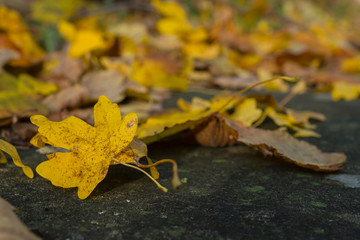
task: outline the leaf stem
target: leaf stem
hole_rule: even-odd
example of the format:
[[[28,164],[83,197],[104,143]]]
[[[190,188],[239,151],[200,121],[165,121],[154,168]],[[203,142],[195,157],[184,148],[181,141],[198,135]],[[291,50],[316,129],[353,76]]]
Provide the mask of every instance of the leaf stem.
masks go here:
[[[167,192],[168,190],[168,189],[164,187],[158,182],[150,175],[145,171],[142,169],[136,166],[122,162],[115,158],[112,158],[112,160],[116,162],[125,166],[133,168],[138,170],[142,172],[152,180],[162,191]]]
[[[149,168],[157,166],[159,164],[167,162],[172,163],[173,167],[172,168],[173,174],[171,182],[172,184],[173,189],[175,190],[179,188],[181,184],[181,182],[178,175],[178,169],[176,161],[175,161],[172,159],[163,159],[151,164],[145,165],[139,164],[141,163],[136,163],[137,166],[143,168]]]
[[[226,108],[232,101],[238,97],[243,93],[256,87],[263,84],[276,80],[280,79],[288,81],[296,81],[296,78],[291,77],[279,76],[267,80],[261,81],[257,83],[243,89],[239,91],[226,103],[217,111],[220,112],[226,109]]]

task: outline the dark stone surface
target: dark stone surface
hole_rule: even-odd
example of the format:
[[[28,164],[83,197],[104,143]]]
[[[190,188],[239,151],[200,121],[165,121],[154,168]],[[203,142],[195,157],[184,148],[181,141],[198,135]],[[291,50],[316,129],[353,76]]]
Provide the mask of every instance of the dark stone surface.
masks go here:
[[[176,139],[169,142],[152,144],[149,148],[152,159],[172,158],[177,161],[180,169],[180,177],[188,179],[181,190],[163,193],[144,175],[136,170],[120,166],[111,166],[107,177],[98,186],[87,200],[77,199],[76,189],[64,189],[52,186],[50,182],[36,175],[34,179],[29,179],[24,176],[19,168],[10,163],[0,168],[0,195],[20,210],[19,216],[29,228],[41,233],[44,239],[67,239],[71,240],[94,239],[285,239],[360,239],[360,144],[359,101],[345,102],[332,102],[327,95],[304,95],[296,98],[288,105],[292,108],[322,112],[328,117],[325,123],[318,123],[318,132],[322,134],[321,139],[305,139],[325,151],[341,151],[347,154],[348,160],[343,170],[335,174],[325,174],[313,172],[278,160],[266,158],[250,148],[241,145],[221,148],[212,148],[187,145]],[[46,158],[33,150],[19,151],[24,162],[33,168]],[[159,166],[161,183],[170,189],[171,165]]]

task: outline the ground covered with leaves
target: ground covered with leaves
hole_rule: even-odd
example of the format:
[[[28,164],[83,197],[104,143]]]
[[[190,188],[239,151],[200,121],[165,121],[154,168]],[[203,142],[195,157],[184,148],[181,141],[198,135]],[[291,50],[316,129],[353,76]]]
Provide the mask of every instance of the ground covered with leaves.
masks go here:
[[[200,238],[217,239],[272,236],[286,237],[296,227],[299,238],[325,238],[342,235],[331,228],[332,224],[347,221],[348,238],[358,232],[359,218],[353,210],[341,208],[340,192],[344,194],[344,200],[348,205],[353,193],[348,188],[358,187],[354,133],[358,128],[356,110],[360,93],[360,60],[358,35],[352,29],[360,21],[354,11],[360,7],[356,1],[345,4],[335,1],[328,6],[324,3],[255,0],[251,1],[105,1],[57,1],[37,0],[28,5],[26,1],[0,2],[0,161],[3,174],[1,196],[19,208],[22,220],[45,239],[80,239],[104,236],[109,239],[144,239],[146,231],[151,239],[191,239]],[[0,218],[0,228],[6,233],[36,239],[16,218],[6,201],[0,207],[8,217]],[[164,192],[168,191],[170,177],[173,190],[166,194],[147,187],[149,178]],[[284,227],[279,220],[295,221],[298,214],[301,222]],[[172,176],[165,168],[162,163],[172,163]],[[129,227],[131,222],[139,222],[143,230]],[[68,214],[77,212],[76,225]],[[77,191],[77,198],[87,199],[84,204],[77,201],[73,191]],[[147,219],[153,219],[156,226],[150,229]],[[9,162],[9,155],[24,174]],[[341,170],[340,174],[324,175],[315,172],[333,173]],[[72,224],[71,230],[64,231],[66,223]],[[29,200],[37,189],[40,195]],[[145,181],[135,170],[147,176]],[[49,226],[54,221],[58,221],[57,227]],[[189,228],[193,221],[201,224]],[[291,208],[297,212],[286,215]],[[36,154],[32,145],[39,148]],[[260,222],[265,227],[257,228]]]

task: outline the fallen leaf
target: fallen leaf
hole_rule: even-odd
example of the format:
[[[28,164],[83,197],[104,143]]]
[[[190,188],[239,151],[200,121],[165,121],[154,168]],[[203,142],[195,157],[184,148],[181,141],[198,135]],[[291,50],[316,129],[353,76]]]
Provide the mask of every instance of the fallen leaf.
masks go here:
[[[295,136],[308,137],[320,137],[319,134],[311,130],[317,127],[314,125],[310,124],[309,119],[312,118],[317,118],[317,120],[324,120],[325,117],[321,114],[312,112],[305,112],[297,111],[289,109],[285,110],[285,113],[278,112],[271,107],[267,107],[264,112],[264,116],[267,116],[272,119],[277,126],[285,126],[295,131]]]
[[[70,57],[80,57],[94,50],[105,49],[107,45],[104,34],[96,29],[77,29],[75,25],[71,23],[64,20],[61,20],[58,24],[59,31],[67,40],[71,42],[68,52]]]
[[[246,98],[241,103],[236,106],[235,107],[234,111],[229,117],[229,119],[234,120],[241,121],[244,125],[249,126],[250,126],[261,117],[262,113],[262,109],[257,108],[257,104],[255,99],[253,98]]]
[[[360,83],[358,84],[348,83],[343,81],[339,81],[333,83],[332,91],[331,92],[333,100],[337,101],[338,100],[343,99],[347,101],[353,100],[358,98],[360,95]]]
[[[215,147],[228,145],[236,142],[245,144],[263,153],[264,155],[276,157],[295,164],[302,167],[311,169],[316,171],[329,172],[340,170],[345,162],[346,156],[342,153],[323,153],[315,146],[304,141],[298,140],[286,132],[281,130],[274,130],[274,131],[244,126],[241,122],[229,120],[217,114],[212,114],[208,121],[205,121],[196,128],[194,129],[193,133],[196,140],[202,145]]]
[[[12,60],[8,63],[13,66],[28,66],[37,62],[41,60],[44,55],[43,51],[34,40],[31,35],[26,26],[23,22],[20,14],[13,10],[9,9],[4,6],[0,6],[0,27],[5,34],[8,43],[6,48],[9,48],[18,52],[20,57]]]
[[[162,87],[167,89],[185,91],[187,88],[187,80],[185,75],[186,71],[180,74],[172,74],[167,72],[164,64],[160,61],[155,60],[151,59],[146,59],[143,61],[135,61],[133,65],[132,73],[130,77],[131,79],[144,86],[149,87],[153,86],[158,87]]]
[[[165,34],[171,34],[180,36],[186,33],[191,30],[191,25],[188,23],[186,14],[184,10],[183,10],[181,6],[174,2],[166,2],[158,0],[152,0],[151,3],[157,10],[160,14],[165,16],[157,22],[157,29],[160,33]]]
[[[66,88],[72,86],[80,81],[80,77],[83,73],[85,69],[85,65],[80,58],[75,58],[69,57],[65,51],[57,52],[51,54],[47,56],[43,69],[42,73],[41,78],[47,81],[55,84],[61,88],[61,89]]]
[[[357,57],[344,59],[341,64],[341,67],[342,71],[350,73],[360,73],[360,58],[358,55]]]
[[[43,104],[42,104],[30,97],[23,96],[15,92],[0,92],[0,120],[9,119],[16,117],[21,118],[28,117],[34,114],[42,114],[47,115],[48,111],[47,107]],[[5,125],[9,123],[8,121],[4,121]]]
[[[236,143],[232,137],[235,133],[233,129],[227,125],[223,123],[223,119],[216,114],[211,114],[213,115],[208,116],[206,120],[197,125],[192,132],[196,141],[204,146],[217,147],[222,147]]]
[[[43,82],[42,82],[31,76],[27,74],[20,74],[18,78],[18,87],[17,92],[19,92],[19,94],[28,95],[32,95],[39,94],[45,96],[46,96],[57,91],[59,89],[56,85]]]
[[[70,117],[60,122],[55,122],[49,121],[46,117],[39,115],[31,116],[31,122],[39,127],[39,132],[30,142],[36,146],[43,147],[46,143],[56,147],[60,147],[71,151],[66,153],[60,152],[48,155],[49,160],[39,164],[36,170],[41,176],[51,181],[53,185],[68,188],[78,187],[78,196],[81,200],[87,198],[97,185],[100,182],[105,178],[110,164],[120,164],[140,170],[153,180],[163,191],[168,191],[158,183],[148,174],[138,167],[155,167],[160,161],[152,165],[142,165],[138,163],[139,158],[146,154],[143,143],[139,140],[134,140],[135,133],[137,128],[137,117],[135,113],[130,113],[122,119],[118,105],[112,103],[105,96],[101,96],[98,102],[94,107],[94,127],[75,117]],[[178,177],[173,179],[174,187],[178,186]],[[161,160],[164,162],[172,162],[176,169],[176,163],[172,160]],[[136,166],[132,165],[128,163],[136,164]]]
[[[59,112],[60,111],[67,108],[72,108],[80,105],[81,102],[88,97],[88,91],[85,87],[78,85],[74,85],[76,86],[66,88],[61,90],[58,92],[47,97],[43,100],[43,104],[47,106],[51,113]]]
[[[33,178],[34,176],[32,169],[29,167],[24,165],[21,160],[17,151],[15,147],[9,143],[1,139],[0,138],[0,143],[1,163],[6,163],[6,159],[1,151],[3,151],[10,155],[15,165],[21,167],[25,175],[29,177],[29,178]],[[1,230],[0,232],[1,234]]]
[[[66,0],[61,0],[54,2],[51,0],[41,0],[35,2],[31,5],[31,9],[32,17],[37,20],[43,22],[53,24],[57,23],[60,20],[69,18],[74,15],[79,8],[88,7],[89,4],[85,4],[82,0],[78,1]]]
[[[28,148],[30,147],[29,140],[34,136],[37,131],[37,127],[32,124],[28,122],[16,122],[11,125],[11,129],[2,129],[1,132],[1,136],[8,142],[10,142],[17,146],[17,147]]]
[[[233,94],[225,93],[213,97],[210,101],[202,100],[195,98],[191,104],[181,100],[178,101],[179,106],[182,111],[176,109],[170,113],[148,118],[144,123],[139,126],[136,136],[142,140],[147,144],[175,134],[188,129],[193,128],[205,121],[207,117],[211,116],[211,114],[216,113],[229,117],[226,111],[232,108],[244,98],[239,96],[243,92],[262,84],[280,79],[281,80],[293,81],[296,79],[284,77],[278,77],[260,82],[238,92],[234,96]],[[258,112],[254,109],[256,118],[257,118]],[[246,121],[254,121],[252,119]],[[252,118],[256,119],[253,115]]]
[[[1,48],[1,44],[0,47],[0,73],[1,73],[3,66],[9,61],[14,59],[18,59],[20,57],[19,53],[13,50],[5,48]]]
[[[82,78],[81,82],[81,86],[82,86],[88,90],[87,98],[91,100],[95,100],[99,98],[99,96],[104,95],[109,98],[113,102],[119,102],[125,98],[124,92],[126,88],[125,79],[123,75],[119,72],[114,70],[104,70],[100,71],[94,71],[86,73]]]
[[[306,142],[294,138],[285,131],[277,130],[273,131],[243,126],[242,124],[237,124],[233,122],[230,122],[225,119],[224,121],[233,129],[237,132],[236,140],[267,154],[271,153],[271,156],[277,157],[293,163],[297,165],[317,171],[329,172],[336,171],[342,168],[344,163],[345,163],[346,157],[343,153],[322,153],[317,147]]]
[[[15,208],[9,203],[2,198],[0,196],[0,239],[23,240],[40,240],[40,238],[36,236],[31,232],[29,230],[13,212]]]

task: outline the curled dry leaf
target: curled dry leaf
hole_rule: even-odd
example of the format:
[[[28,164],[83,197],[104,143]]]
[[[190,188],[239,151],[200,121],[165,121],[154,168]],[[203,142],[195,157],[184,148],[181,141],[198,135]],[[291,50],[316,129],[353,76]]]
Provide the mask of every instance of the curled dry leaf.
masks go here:
[[[266,155],[276,157],[295,164],[299,166],[317,171],[328,172],[336,171],[342,168],[343,164],[345,163],[346,157],[343,153],[325,153],[321,151],[315,146],[303,141],[297,139],[293,137],[285,131],[277,130],[274,131],[244,126],[241,122],[229,120],[217,114],[213,114],[209,120],[199,125],[193,132],[195,139],[202,145],[214,147],[223,146],[237,142],[245,144],[252,147]]]
[[[40,240],[40,238],[36,236],[28,230],[28,229],[13,212],[14,208],[14,207],[2,198],[0,196],[0,239],[23,240]]]
[[[219,117],[217,114],[213,114],[208,117],[206,121],[203,122],[196,127],[193,132],[195,140],[199,143],[204,146],[217,147],[221,147],[235,143],[233,136],[236,132],[230,127],[226,124],[224,124],[224,119]]]
[[[250,146],[262,152],[269,153],[275,157],[291,162],[297,165],[317,171],[330,172],[340,170],[347,159],[344,153],[325,153],[321,151],[315,146],[304,141],[298,140],[286,132],[285,131],[277,130],[273,131],[244,126],[241,124],[224,119],[224,122],[238,133],[235,137],[237,141]]]

